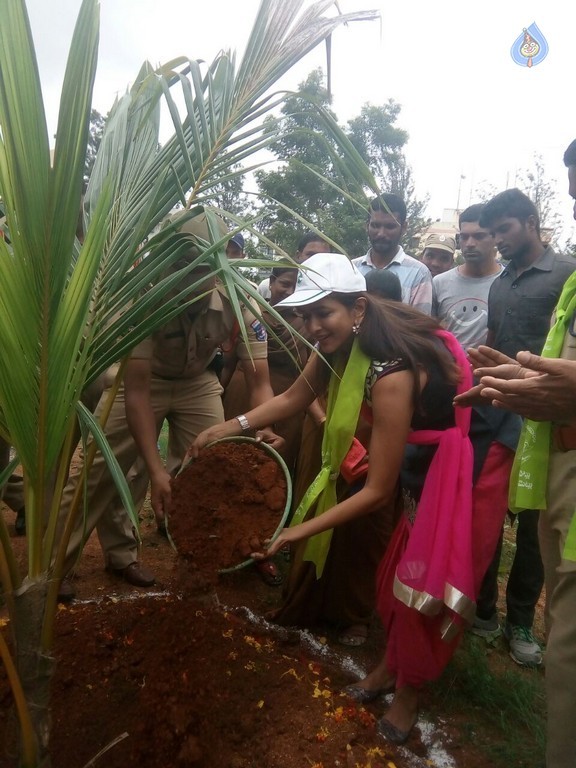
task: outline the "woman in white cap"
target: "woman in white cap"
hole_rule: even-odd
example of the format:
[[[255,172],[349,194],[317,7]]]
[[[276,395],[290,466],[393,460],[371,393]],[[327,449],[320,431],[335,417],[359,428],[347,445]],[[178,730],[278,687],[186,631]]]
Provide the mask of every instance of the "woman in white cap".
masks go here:
[[[406,740],[418,716],[418,690],[424,683],[439,676],[455,649],[464,619],[471,620],[475,610],[470,536],[472,469],[472,451],[467,435],[470,413],[452,408],[454,393],[468,389],[471,378],[469,366],[458,343],[431,318],[406,305],[380,300],[367,294],[364,278],[343,254],[317,254],[303,263],[304,274],[294,294],[278,305],[299,307],[308,334],[316,343],[316,349],[299,378],[287,391],[249,412],[203,432],[191,448],[193,456],[209,442],[273,423],[305,409],[317,396],[329,389],[321,468],[295,513],[292,522],[263,553],[253,553],[256,558],[272,555],[286,544],[297,544],[300,555],[295,567],[303,573],[288,593],[288,603],[305,611],[310,591],[320,582],[320,593],[336,604],[346,596],[333,585],[349,558],[360,558],[363,574],[374,580],[377,564],[366,559],[366,551],[355,551],[354,526],[369,518],[389,517],[401,476],[403,512],[377,572],[377,603],[387,635],[386,654],[378,667],[363,680],[345,690],[358,701],[371,701],[386,691],[395,691],[393,702],[379,725],[380,733],[397,744]],[[358,485],[355,492],[338,498],[337,485],[342,474]],[[353,436],[363,434],[362,425],[370,425],[370,435],[363,438],[368,451],[363,463]],[[281,623],[291,623],[288,612],[280,609]],[[359,571],[352,581],[363,578]]]

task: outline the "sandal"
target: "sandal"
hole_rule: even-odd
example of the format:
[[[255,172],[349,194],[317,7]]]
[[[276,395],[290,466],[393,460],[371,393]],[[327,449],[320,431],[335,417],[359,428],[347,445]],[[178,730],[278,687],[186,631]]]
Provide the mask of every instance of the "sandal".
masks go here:
[[[364,688],[356,684],[349,685],[342,689],[342,693],[358,703],[363,704],[372,702],[384,695],[387,695],[395,692],[395,683],[393,683],[386,688],[370,689]]]
[[[368,635],[368,627],[364,624],[352,624],[344,630],[341,633],[337,638],[338,643],[351,647],[358,647],[363,645],[366,643]]]
[[[411,726],[405,731],[400,729],[389,721],[385,716],[377,723],[376,729],[378,734],[388,741],[394,744],[401,745],[407,741],[413,730],[418,720],[418,716],[417,714]]]
[[[283,583],[283,578],[276,565],[273,561],[269,560],[256,561],[254,565],[256,570],[264,582],[265,583],[270,586],[279,586]]]

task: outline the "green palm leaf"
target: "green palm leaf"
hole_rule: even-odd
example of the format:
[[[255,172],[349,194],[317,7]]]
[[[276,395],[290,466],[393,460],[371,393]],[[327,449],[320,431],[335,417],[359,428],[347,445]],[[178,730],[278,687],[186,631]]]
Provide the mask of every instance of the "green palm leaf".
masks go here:
[[[283,101],[284,95],[273,91],[279,78],[345,21],[375,19],[375,11],[336,16],[324,15],[333,2],[306,3],[302,0],[262,0],[243,59],[237,67],[234,54],[223,52],[209,65],[177,58],[156,70],[144,63],[132,88],[114,104],[108,119],[82,210],[87,232],[82,245],[74,238],[81,205],[82,181],[98,46],[99,1],[83,0],[74,33],[62,91],[55,150],[52,165],[38,70],[24,0],[3,0],[0,30],[0,190],[10,240],[0,240],[0,431],[17,449],[25,479],[28,568],[27,579],[18,569],[4,524],[0,525],[0,578],[15,590],[7,605],[21,605],[14,613],[15,635],[23,630],[15,616],[41,610],[44,648],[49,648],[56,587],[46,603],[47,580],[60,578],[50,570],[56,552],[61,563],[67,540],[55,540],[58,497],[67,467],[63,463],[75,424],[77,402],[86,385],[177,312],[186,295],[173,290],[195,263],[176,273],[166,271],[195,243],[200,252],[198,260],[223,280],[237,314],[245,292],[262,301],[224,255],[228,235],[222,237],[215,211],[209,212],[210,240],[201,242],[177,231],[177,224],[165,219],[178,203],[185,201],[185,217],[196,217],[209,202],[215,184],[238,175],[238,162],[249,159],[252,170],[260,165],[254,155],[273,140],[264,118]],[[93,419],[81,409],[81,418],[108,459],[128,511],[131,507],[130,495]],[[161,102],[166,103],[174,125],[174,135],[161,147],[158,140]],[[59,480],[47,523],[44,509],[55,472]],[[36,733],[47,734],[43,712],[34,712]],[[174,88],[181,90],[183,106],[177,110]],[[25,765],[34,765],[28,743]],[[242,229],[243,221],[221,212]]]

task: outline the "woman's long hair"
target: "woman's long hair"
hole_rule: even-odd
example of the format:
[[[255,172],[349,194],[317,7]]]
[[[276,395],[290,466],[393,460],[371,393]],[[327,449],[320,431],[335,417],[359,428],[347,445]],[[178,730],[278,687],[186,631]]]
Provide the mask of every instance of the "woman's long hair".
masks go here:
[[[442,328],[435,319],[403,303],[384,299],[365,293],[350,294],[334,293],[330,296],[351,310],[359,297],[364,297],[367,303],[366,312],[358,332],[360,348],[371,359],[383,362],[397,359],[402,360],[414,376],[414,406],[418,407],[420,396],[420,371],[428,372],[435,367],[439,368],[448,383],[455,384],[459,381],[460,372],[450,353],[433,333]]]

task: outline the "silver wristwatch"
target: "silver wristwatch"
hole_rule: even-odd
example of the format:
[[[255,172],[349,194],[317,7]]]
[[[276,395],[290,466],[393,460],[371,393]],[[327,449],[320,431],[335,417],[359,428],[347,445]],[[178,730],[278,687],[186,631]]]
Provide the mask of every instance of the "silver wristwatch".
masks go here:
[[[243,432],[251,429],[251,427],[245,415],[238,415],[236,418],[240,425]]]

